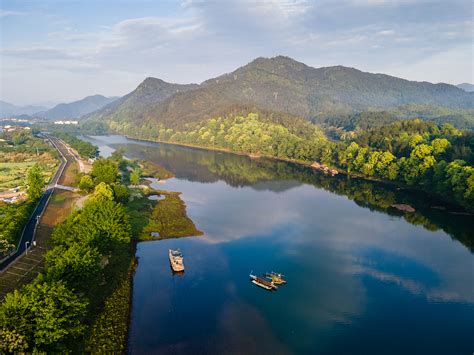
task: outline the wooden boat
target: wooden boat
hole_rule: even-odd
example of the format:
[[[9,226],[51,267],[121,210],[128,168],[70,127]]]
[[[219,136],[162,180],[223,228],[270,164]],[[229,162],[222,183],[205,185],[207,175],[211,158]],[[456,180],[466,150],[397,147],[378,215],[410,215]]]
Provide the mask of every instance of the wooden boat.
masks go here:
[[[180,272],[184,271],[184,266],[183,257],[180,250],[179,249],[175,250],[169,249],[169,256],[170,264],[174,272]]]
[[[270,280],[275,284],[278,285],[285,284],[287,281],[283,279],[284,275],[283,274],[274,272],[275,271],[270,271],[272,272],[267,272],[265,275],[266,278]]]
[[[271,281],[266,280],[264,277],[260,277],[252,274],[252,273],[249,274],[250,278],[254,284],[265,289],[270,290],[276,290],[279,288]]]

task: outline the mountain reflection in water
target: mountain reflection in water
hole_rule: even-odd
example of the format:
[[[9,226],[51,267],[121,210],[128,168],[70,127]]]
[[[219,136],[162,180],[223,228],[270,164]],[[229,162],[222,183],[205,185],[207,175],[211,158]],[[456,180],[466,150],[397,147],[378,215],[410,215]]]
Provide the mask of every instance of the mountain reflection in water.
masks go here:
[[[161,165],[176,175],[158,187],[181,192],[190,216],[205,236],[141,243],[136,247],[139,264],[134,281],[130,345],[131,353],[161,352],[166,353],[340,353],[348,351],[352,353],[470,353],[473,349],[470,330],[474,328],[473,242],[474,218],[431,208],[439,204],[425,195],[397,189],[386,185],[338,176],[330,178],[302,166],[266,159],[252,160],[244,156],[152,143],[138,142],[119,137],[97,137],[90,140],[95,144],[123,149],[127,157],[146,159]],[[289,283],[271,294],[249,283],[248,274],[252,269],[258,273],[273,270],[285,273]],[[169,247],[182,249],[187,270],[181,278],[172,277],[166,260]],[[395,203],[406,203],[415,207],[416,213],[405,213],[389,207]]]

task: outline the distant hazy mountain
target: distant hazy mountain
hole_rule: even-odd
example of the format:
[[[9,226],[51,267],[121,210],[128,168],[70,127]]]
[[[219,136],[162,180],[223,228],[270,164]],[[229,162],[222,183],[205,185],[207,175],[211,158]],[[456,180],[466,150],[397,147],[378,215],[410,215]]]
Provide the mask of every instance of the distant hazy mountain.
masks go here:
[[[8,118],[13,116],[26,115],[30,115],[42,110],[46,110],[47,108],[46,107],[29,105],[27,106],[18,106],[4,101],[0,101],[0,118]]]
[[[274,58],[259,58],[229,74],[205,81],[200,85],[183,85],[173,86],[160,80],[148,78],[132,93],[91,115],[94,120],[128,122],[139,127],[146,123],[152,126],[160,122],[166,127],[174,127],[206,119],[222,113],[232,107],[256,107],[266,110],[288,113],[314,120],[377,109],[387,109],[409,104],[442,107],[453,109],[474,109],[474,94],[468,93],[452,85],[410,81],[382,74],[373,74],[341,66],[318,68],[313,68],[287,57],[278,56]]]
[[[168,83],[160,79],[148,77],[133,91],[110,104],[89,115],[98,118],[105,118],[119,121],[128,120],[133,120],[142,117],[145,112],[149,107],[162,102],[172,95],[182,93],[197,88],[198,84],[187,84],[187,85]]]
[[[462,89],[467,92],[474,92],[474,86],[473,84],[465,83],[461,83],[463,84],[458,84],[457,87]]]
[[[36,115],[43,118],[50,119],[77,119],[84,115],[85,115],[99,109],[116,100],[118,97],[107,97],[100,95],[95,95],[93,96],[89,96],[81,100],[69,103],[65,103],[59,104],[54,107],[53,108],[43,112],[37,112]]]

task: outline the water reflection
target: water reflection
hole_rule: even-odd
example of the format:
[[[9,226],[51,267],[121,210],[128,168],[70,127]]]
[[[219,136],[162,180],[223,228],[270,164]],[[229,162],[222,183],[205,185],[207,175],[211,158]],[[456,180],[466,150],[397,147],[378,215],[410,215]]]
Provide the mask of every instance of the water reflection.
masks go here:
[[[165,145],[121,143],[127,156],[148,159],[163,165],[177,175],[158,187],[181,192],[188,207],[188,214],[205,234],[201,237],[142,243],[138,245],[139,266],[135,277],[130,348],[133,353],[161,352],[166,353],[335,353],[350,352],[377,353],[383,352],[452,353],[473,351],[470,330],[474,325],[474,299],[472,243],[473,219],[430,208],[432,201],[422,201],[417,195],[376,184],[342,178],[329,178],[295,165],[263,159],[253,161],[245,157]],[[274,293],[264,292],[248,282],[248,271],[264,272],[273,269],[283,270],[289,283]],[[180,278],[170,277],[167,259],[168,247],[179,247],[185,255],[186,274]],[[388,207],[395,202],[412,204],[418,211],[413,214],[404,214]],[[460,241],[451,240],[446,233]]]
[[[422,226],[430,231],[443,230],[453,238],[461,242],[473,252],[474,248],[474,216],[450,213],[438,208],[442,204],[438,201],[430,199],[426,194],[401,189],[382,184],[355,179],[351,179],[341,176],[331,178],[307,168],[294,164],[266,159],[253,160],[245,156],[189,148],[185,147],[130,140],[120,136],[84,137],[101,148],[101,154],[108,155],[118,146],[126,151],[127,156],[137,158],[150,160],[158,163],[174,173],[178,179],[194,182],[207,183],[222,181],[231,186],[238,187],[248,186],[255,190],[281,192],[298,186],[302,184],[309,184],[347,198],[353,201],[359,206],[405,219],[409,223]],[[405,203],[416,207],[416,213],[401,212],[390,207],[393,203]]]

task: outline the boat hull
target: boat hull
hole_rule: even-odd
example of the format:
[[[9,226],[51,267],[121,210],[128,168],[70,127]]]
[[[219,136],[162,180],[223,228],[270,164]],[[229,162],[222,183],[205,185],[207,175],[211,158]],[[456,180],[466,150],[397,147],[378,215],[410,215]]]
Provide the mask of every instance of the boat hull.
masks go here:
[[[259,281],[253,280],[251,282],[256,285],[267,290],[272,290],[272,287],[271,286],[267,286],[258,282]]]
[[[274,283],[267,280],[265,278],[256,276],[257,275],[250,274],[249,276],[253,283],[263,288],[270,290],[277,290],[278,288]]]
[[[178,273],[179,272],[183,272],[184,270],[184,263],[181,254],[178,255],[180,256],[173,255],[173,253],[174,251],[170,249],[169,252],[169,257],[170,265],[173,271]]]

